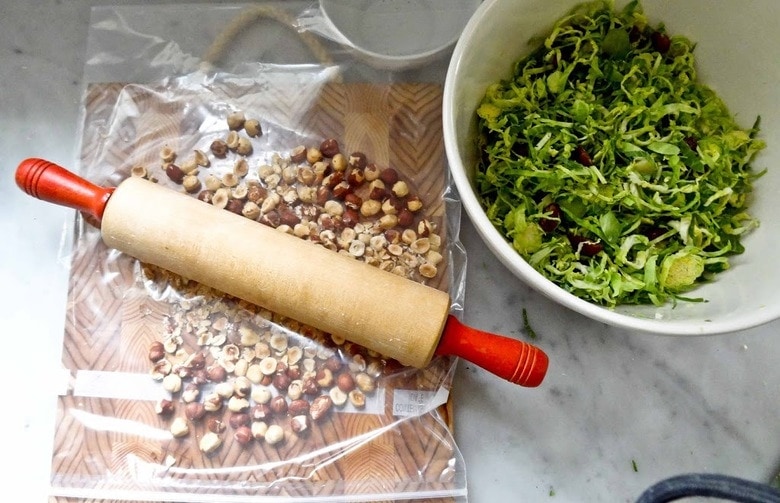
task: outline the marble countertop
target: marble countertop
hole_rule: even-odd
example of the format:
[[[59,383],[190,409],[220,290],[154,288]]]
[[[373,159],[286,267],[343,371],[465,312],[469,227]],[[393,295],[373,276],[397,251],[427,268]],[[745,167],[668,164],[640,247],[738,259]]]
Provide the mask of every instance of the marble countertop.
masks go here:
[[[524,308],[537,335],[534,341],[552,360],[548,375],[541,387],[527,390],[499,380],[467,362],[460,362],[454,384],[456,440],[466,462],[470,501],[632,502],[649,486],[663,478],[689,472],[723,473],[758,481],[769,481],[780,466],[780,355],[779,322],[738,333],[717,336],[677,338],[631,333],[596,323],[550,302],[513,277],[485,248],[465,215],[460,236],[468,256],[465,321],[475,327],[522,338]],[[67,166],[75,159],[87,31],[92,0],[35,0],[5,3],[0,21],[0,149],[3,153],[0,224],[4,238],[0,251],[4,282],[0,312],[3,328],[2,377],[12,401],[3,413],[4,451],[13,455],[15,469],[6,472],[6,492],[26,495],[24,501],[42,501],[46,498],[54,427],[53,401],[60,358],[68,272],[59,255],[64,226],[72,214],[69,210],[37,202],[17,189],[12,179],[16,164],[25,157],[44,157]]]

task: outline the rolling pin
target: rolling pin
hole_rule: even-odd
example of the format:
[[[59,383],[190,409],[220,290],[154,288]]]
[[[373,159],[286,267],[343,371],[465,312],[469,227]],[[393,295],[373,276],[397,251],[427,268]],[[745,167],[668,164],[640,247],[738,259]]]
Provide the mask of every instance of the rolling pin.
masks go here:
[[[99,224],[102,239],[106,245],[146,263],[152,264],[300,322],[341,337],[412,367],[424,368],[436,354],[456,356],[469,361],[513,383],[534,388],[542,382],[548,367],[548,358],[542,350],[523,341],[467,327],[449,313],[451,304],[447,293],[340,254],[141,178],[131,177],[114,187],[98,186],[49,161],[32,158],[21,161],[16,172],[16,183],[24,192],[38,199],[72,208],[92,216]]]

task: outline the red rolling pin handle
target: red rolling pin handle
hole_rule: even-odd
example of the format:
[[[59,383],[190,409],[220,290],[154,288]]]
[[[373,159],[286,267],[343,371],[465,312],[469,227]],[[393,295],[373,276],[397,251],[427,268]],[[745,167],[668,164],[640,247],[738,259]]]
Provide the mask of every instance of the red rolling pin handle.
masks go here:
[[[511,338],[482,331],[463,325],[454,316],[450,315],[436,350],[436,354],[457,356],[469,361],[512,383],[527,387],[535,387],[542,383],[548,367],[548,358],[542,350],[530,344]]]
[[[100,221],[107,202],[114,189],[97,186],[60,166],[46,160],[34,158],[30,158],[20,162],[15,175],[16,183],[25,193],[41,200],[72,208],[90,215]]]

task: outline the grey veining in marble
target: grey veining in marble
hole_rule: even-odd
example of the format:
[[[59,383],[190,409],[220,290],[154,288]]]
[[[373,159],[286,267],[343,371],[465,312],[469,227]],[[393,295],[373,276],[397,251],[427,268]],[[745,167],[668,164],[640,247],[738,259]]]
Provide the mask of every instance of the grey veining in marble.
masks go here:
[[[630,502],[660,478],[693,471],[729,474],[768,482],[780,464],[780,322],[723,336],[675,338],[629,333],[601,325],[557,306],[516,280],[485,248],[465,215],[460,236],[468,255],[465,320],[470,325],[528,340],[523,321],[524,309],[537,338],[532,340],[549,354],[552,363],[546,381],[537,389],[524,389],[495,379],[490,373],[460,361],[454,389],[456,438],[467,464],[470,500],[476,503],[511,501],[594,502]],[[36,155],[69,165],[76,154],[82,74],[91,1],[83,0],[5,2],[0,19],[0,144],[2,159],[0,187],[0,263],[3,267],[0,313],[3,322],[2,379],[12,403],[3,412],[4,452],[15,452],[15,470],[3,489],[26,493],[25,501],[45,501],[53,426],[53,381],[59,361],[67,282],[67,248],[60,243],[71,212],[31,200],[14,186],[11,175],[19,160]]]

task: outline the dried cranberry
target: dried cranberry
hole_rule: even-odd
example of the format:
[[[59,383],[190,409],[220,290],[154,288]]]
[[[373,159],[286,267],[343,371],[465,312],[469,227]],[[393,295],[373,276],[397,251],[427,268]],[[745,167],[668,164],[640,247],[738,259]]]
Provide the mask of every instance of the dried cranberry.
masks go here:
[[[671,40],[666,34],[656,31],[651,34],[651,42],[653,46],[658,52],[662,54],[666,54],[669,50],[671,45]]]
[[[648,239],[653,240],[659,237],[665,233],[664,229],[663,229],[659,227],[652,227],[650,228],[645,230],[643,233]]]
[[[597,241],[593,241],[585,237],[577,235],[571,234],[568,237],[572,247],[579,250],[580,254],[587,256],[593,256],[599,253],[603,250],[603,244]]]
[[[561,213],[560,208],[556,203],[552,203],[547,205],[544,209],[544,213],[549,215],[548,217],[544,217],[539,220],[539,224],[543,231],[547,233],[554,231],[560,223]]]
[[[584,166],[588,167],[593,165],[591,157],[588,153],[582,146],[578,146],[574,152],[574,159],[578,162]]]
[[[688,136],[684,138],[684,141],[688,146],[691,150],[696,151],[698,146],[698,142],[696,138],[692,136]]]

